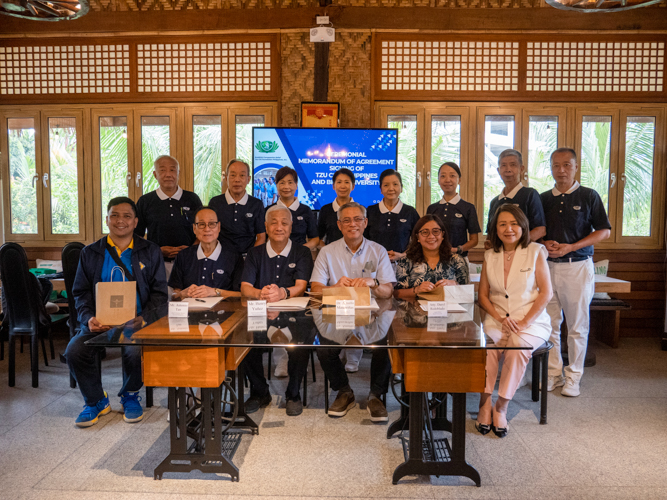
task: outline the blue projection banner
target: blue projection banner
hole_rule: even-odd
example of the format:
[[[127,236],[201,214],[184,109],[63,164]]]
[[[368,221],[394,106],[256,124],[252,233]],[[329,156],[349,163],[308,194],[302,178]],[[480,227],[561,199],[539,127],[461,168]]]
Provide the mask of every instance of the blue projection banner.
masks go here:
[[[380,191],[379,178],[382,171],[397,168],[397,129],[336,129],[255,127],[253,131],[253,194],[267,206],[277,201],[278,195],[275,183],[275,174],[280,167],[289,166],[297,170],[298,180],[297,199],[317,211],[335,199],[336,195],[333,189],[333,173],[344,166],[355,174],[355,186],[352,196],[356,202],[368,206],[379,202],[382,198]]]

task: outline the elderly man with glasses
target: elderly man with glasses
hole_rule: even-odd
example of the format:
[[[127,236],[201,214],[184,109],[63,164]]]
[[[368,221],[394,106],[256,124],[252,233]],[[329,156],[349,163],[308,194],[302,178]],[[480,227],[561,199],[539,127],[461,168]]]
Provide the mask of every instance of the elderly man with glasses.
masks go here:
[[[322,248],[316,260],[311,278],[311,291],[317,293],[328,287],[370,287],[376,298],[391,298],[396,278],[385,248],[379,244],[364,238],[364,232],[368,223],[365,207],[355,202],[349,202],[341,207],[337,213],[339,230],[344,234],[342,238]],[[328,410],[329,417],[343,417],[355,404],[355,398],[342,362],[339,357],[340,349],[317,349],[322,367],[331,383],[332,389],[338,391],[337,398]],[[371,363],[371,386],[367,406],[372,422],[383,422],[388,420],[387,412],[380,398],[387,392],[391,368],[387,350],[374,350]],[[387,342],[385,338],[379,342]]]
[[[188,247],[177,255],[168,285],[174,289],[173,298],[177,300],[181,300],[188,297],[197,298],[217,296],[221,297],[240,296],[240,287],[243,262],[240,254],[223,249],[221,244],[218,240],[220,225],[215,211],[204,206],[195,213],[194,218],[193,231],[200,244]]]

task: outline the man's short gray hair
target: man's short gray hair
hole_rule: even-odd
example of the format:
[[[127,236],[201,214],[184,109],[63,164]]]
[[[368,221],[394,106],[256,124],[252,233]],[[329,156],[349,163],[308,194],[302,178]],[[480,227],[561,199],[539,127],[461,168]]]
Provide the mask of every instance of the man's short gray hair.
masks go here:
[[[229,169],[234,163],[239,163],[245,166],[247,171],[247,175],[250,176],[250,167],[248,163],[240,159],[234,158],[229,161],[224,171],[226,175],[228,175]]]
[[[356,208],[360,209],[365,219],[367,214],[366,207],[356,202],[351,201],[347,203],[340,207],[337,213],[337,219],[341,221],[341,215],[344,209],[352,208]]]
[[[498,157],[498,164],[500,167],[500,163],[503,158],[510,156],[514,156],[518,158],[520,165],[523,165],[522,156],[522,155],[518,150],[512,149],[507,149],[503,151],[502,151]]]
[[[271,206],[266,212],[265,215],[265,220],[268,221],[269,215],[275,212],[280,211],[287,211],[289,215],[290,221],[291,222],[293,221],[292,216],[292,212],[289,208],[282,206],[276,205]]]
[[[153,166],[154,164],[154,170],[157,170],[158,164],[161,160],[167,159],[171,160],[175,163],[178,170],[180,170],[180,166],[178,160],[175,158],[169,155],[162,155],[155,159]]]

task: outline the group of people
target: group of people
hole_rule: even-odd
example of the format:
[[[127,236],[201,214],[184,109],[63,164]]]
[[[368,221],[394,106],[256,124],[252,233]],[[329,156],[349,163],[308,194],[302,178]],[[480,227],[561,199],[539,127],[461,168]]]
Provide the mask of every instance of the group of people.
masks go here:
[[[108,236],[83,249],[73,289],[81,330],[70,342],[66,355],[72,373],[78,382],[86,404],[76,423],[80,426],[92,425],[109,410],[109,400],[93,362],[94,351],[83,343],[105,329],[94,316],[95,283],[114,280],[110,269],[120,264],[137,283],[137,311],[172,298],[241,296],[273,302],[304,294],[309,286],[313,294],[329,287],[368,287],[377,298],[410,299],[439,287],[469,283],[468,251],[479,243],[480,228],[475,206],[461,199],[458,193],[461,176],[460,166],[450,162],[441,165],[438,180],[444,196],[422,216],[399,199],[403,188],[401,173],[388,169],[379,176],[382,201],[367,208],[352,200],[356,177],[344,167],[333,174],[334,202],[323,206],[318,216],[297,198],[297,171],[285,166],[275,173],[276,202],[265,210],[262,201],[245,193],[251,176],[248,164],[234,159],[226,167],[227,190],[204,207],[196,194],[179,188],[179,162],[168,155],[156,159],[154,173],[160,187],[135,202],[125,197],[111,199],[107,212]],[[507,150],[500,154],[498,171],[506,187],[491,201],[478,303],[486,311],[485,332],[501,347],[523,346],[529,349],[487,351],[487,384],[480,401],[477,429],[484,434],[493,429],[500,437],[507,433],[506,412],[533,350],[549,339],[556,345],[549,366],[549,390],[562,386],[563,395],[578,396],[588,333],[588,307],[593,291],[593,244],[609,236],[610,225],[598,193],[576,183],[577,161],[575,151],[561,147],[550,156],[555,188],[542,194],[520,184],[524,168],[520,151]],[[350,350],[343,365],[341,349],[317,349],[317,355],[337,397],[329,409],[330,417],[344,416],[356,403],[346,372],[356,370],[349,360],[362,350]],[[123,386],[119,393],[127,422],[139,421],[142,416],[138,393],[142,383],[138,348],[125,347],[123,351]],[[387,392],[391,370],[387,350],[372,350],[371,384],[367,407],[373,422],[389,419],[381,397]],[[251,350],[242,363],[250,383],[250,396],[244,405],[248,414],[272,402],[264,372],[260,350]],[[305,373],[301,362],[287,364],[286,412],[293,417],[303,412],[299,388]],[[569,366],[564,369],[560,352],[560,328],[563,310],[568,322]],[[501,357],[503,364],[496,406],[491,401]],[[311,250],[320,249],[314,263]]]

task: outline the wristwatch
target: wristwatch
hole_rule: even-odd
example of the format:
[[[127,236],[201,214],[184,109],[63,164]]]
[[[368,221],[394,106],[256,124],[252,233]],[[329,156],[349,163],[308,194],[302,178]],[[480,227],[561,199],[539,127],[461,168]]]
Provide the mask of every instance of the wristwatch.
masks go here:
[[[221,290],[216,288],[215,291],[217,297],[220,297],[221,295]]]
[[[372,288],[376,288],[380,286],[380,283],[376,277],[374,280],[374,284]]]
[[[285,299],[289,299],[291,295],[289,288],[285,287],[282,289],[285,290],[286,295]]]

